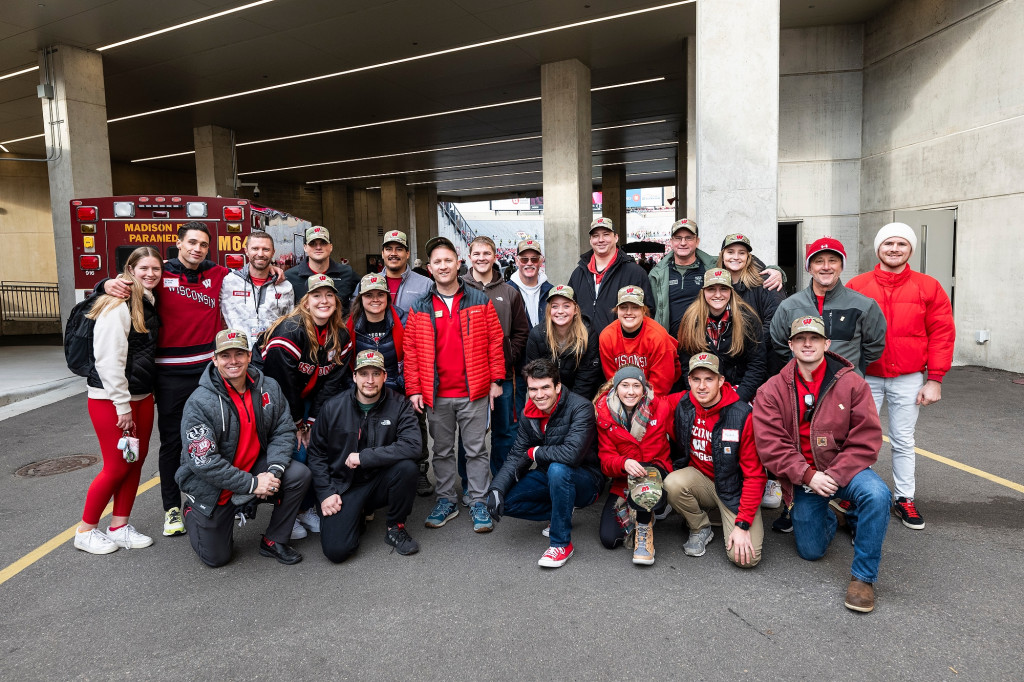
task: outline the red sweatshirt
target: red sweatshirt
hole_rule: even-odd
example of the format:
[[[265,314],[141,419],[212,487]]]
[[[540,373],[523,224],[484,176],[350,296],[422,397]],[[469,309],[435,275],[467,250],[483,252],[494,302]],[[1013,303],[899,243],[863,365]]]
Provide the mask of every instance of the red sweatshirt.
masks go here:
[[[599,338],[600,355],[605,378],[610,380],[618,369],[627,364],[636,365],[643,370],[656,395],[667,395],[682,372],[676,342],[661,325],[651,318],[645,317],[639,333],[635,338],[627,338],[623,335],[621,323],[616,319],[602,331]]]
[[[226,389],[231,398],[239,417],[239,434],[237,446],[233,462],[234,466],[244,471],[250,471],[254,465],[260,453],[260,445],[256,427],[251,391],[247,389],[244,394],[240,394],[231,384],[225,381]],[[231,498],[233,493],[229,490],[222,490],[219,500],[217,505],[225,505]]]

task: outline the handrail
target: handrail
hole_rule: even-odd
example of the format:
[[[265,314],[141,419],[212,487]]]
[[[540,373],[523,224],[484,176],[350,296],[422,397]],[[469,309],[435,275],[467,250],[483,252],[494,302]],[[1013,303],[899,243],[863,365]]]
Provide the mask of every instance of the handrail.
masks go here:
[[[60,320],[58,285],[54,283],[42,282],[0,281],[0,317],[3,321],[24,320]]]

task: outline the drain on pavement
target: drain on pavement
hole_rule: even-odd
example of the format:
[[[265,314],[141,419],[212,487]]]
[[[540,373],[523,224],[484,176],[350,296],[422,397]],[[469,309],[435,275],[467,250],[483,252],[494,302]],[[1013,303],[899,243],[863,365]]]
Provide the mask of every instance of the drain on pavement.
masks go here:
[[[71,456],[43,460],[26,465],[20,468],[15,472],[15,476],[26,477],[42,477],[60,474],[85,468],[99,462],[101,458],[94,455],[73,455]]]

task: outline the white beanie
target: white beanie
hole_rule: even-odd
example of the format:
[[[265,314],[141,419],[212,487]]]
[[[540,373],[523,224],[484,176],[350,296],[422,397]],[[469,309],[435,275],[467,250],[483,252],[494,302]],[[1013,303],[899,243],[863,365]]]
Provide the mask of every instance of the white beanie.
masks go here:
[[[904,239],[909,242],[913,253],[917,248],[917,235],[910,226],[904,223],[894,222],[886,225],[881,228],[876,235],[874,241],[874,249],[876,256],[880,246],[888,239],[895,237],[899,237]]]

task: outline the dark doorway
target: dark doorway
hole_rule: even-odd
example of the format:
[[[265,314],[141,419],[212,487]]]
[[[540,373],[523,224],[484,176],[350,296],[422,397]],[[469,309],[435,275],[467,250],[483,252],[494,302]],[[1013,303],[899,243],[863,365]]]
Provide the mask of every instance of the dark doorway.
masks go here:
[[[779,222],[778,227],[778,265],[786,275],[787,281],[785,288],[787,295],[792,295],[797,290],[800,258],[798,243],[798,233],[799,221],[795,222]]]

